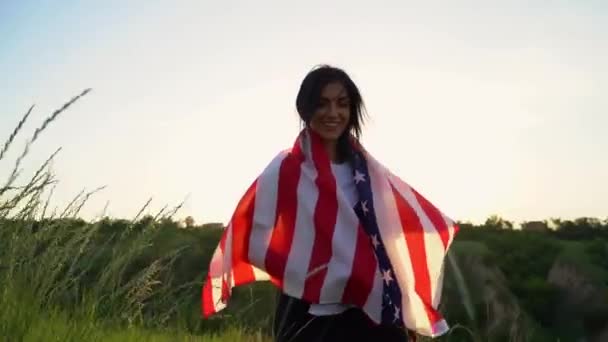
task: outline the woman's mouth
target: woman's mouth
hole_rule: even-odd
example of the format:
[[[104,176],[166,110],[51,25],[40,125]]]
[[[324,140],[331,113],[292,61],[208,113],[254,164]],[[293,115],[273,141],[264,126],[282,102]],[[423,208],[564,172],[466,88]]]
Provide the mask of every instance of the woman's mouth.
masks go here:
[[[331,121],[333,122],[322,122],[322,125],[326,128],[330,129],[334,129],[338,127],[340,123],[336,121]]]

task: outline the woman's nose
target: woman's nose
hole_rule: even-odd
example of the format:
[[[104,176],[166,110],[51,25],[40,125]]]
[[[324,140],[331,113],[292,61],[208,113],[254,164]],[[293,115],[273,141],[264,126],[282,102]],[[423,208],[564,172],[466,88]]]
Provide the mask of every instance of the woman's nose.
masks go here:
[[[328,113],[329,116],[334,117],[338,117],[339,115],[339,105],[338,107],[337,103],[331,103],[329,112]]]

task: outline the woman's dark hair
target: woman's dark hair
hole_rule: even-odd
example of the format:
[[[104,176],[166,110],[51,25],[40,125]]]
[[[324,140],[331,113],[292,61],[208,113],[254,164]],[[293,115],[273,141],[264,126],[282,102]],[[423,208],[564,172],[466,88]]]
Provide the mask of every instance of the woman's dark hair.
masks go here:
[[[331,83],[340,82],[346,90],[350,101],[350,118],[345,133],[340,137],[338,147],[340,153],[349,152],[348,139],[348,133],[352,134],[355,138],[359,139],[362,132],[362,125],[365,112],[365,108],[363,100],[359,90],[347,73],[343,70],[329,65],[319,65],[312,69],[305,77],[301,84],[296,100],[296,108],[302,121],[308,126],[312,117],[320,102],[321,93],[325,86]]]
[[[316,67],[308,73],[302,82],[296,100],[296,107],[301,119],[305,124],[309,123],[320,102],[321,93],[324,87],[330,83],[339,82],[345,87],[350,100],[350,119],[346,130],[358,138],[360,138],[363,118],[365,109],[361,94],[358,88],[346,72],[341,69],[327,65],[321,65]]]

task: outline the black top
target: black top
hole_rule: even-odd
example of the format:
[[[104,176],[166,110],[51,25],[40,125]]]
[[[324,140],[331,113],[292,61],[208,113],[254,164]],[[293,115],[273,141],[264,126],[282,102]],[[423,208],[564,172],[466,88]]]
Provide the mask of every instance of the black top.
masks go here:
[[[273,324],[273,332],[276,342],[304,342],[349,341],[381,341],[386,342],[397,341],[401,342],[410,341],[415,341],[413,334],[393,326],[378,325],[371,321],[361,309],[351,308],[339,314],[323,316],[315,316],[307,312],[311,305],[301,300],[280,293]]]

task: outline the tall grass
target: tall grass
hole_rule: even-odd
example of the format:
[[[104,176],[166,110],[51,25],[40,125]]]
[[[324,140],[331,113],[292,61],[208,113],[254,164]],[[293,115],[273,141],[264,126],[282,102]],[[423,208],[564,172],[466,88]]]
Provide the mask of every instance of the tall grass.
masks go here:
[[[27,141],[24,149],[17,158],[7,180],[0,190],[0,335],[12,341],[113,341],[232,340],[261,341],[265,339],[260,330],[249,331],[236,323],[219,335],[219,329],[225,327],[220,319],[204,321],[199,318],[200,289],[206,265],[205,253],[210,255],[217,238],[210,238],[207,246],[177,245],[161,255],[154,253],[165,233],[162,224],[178,211],[181,205],[168,212],[161,211],[153,218],[141,218],[140,213],[132,220],[125,222],[116,231],[108,231],[109,219],[101,216],[89,223],[78,218],[81,210],[88,199],[104,187],[78,194],[61,212],[49,213],[48,209],[57,181],[49,166],[61,148],[52,154],[30,178],[17,185],[22,177],[21,164],[40,135],[67,109],[91,90],[86,89],[48,116]],[[191,277],[177,276],[171,271],[189,250],[190,256],[199,255],[199,272],[190,272]],[[4,158],[20,134],[34,107],[32,106],[21,119],[0,150],[0,161]],[[202,252],[192,251],[192,247],[198,247]]]

